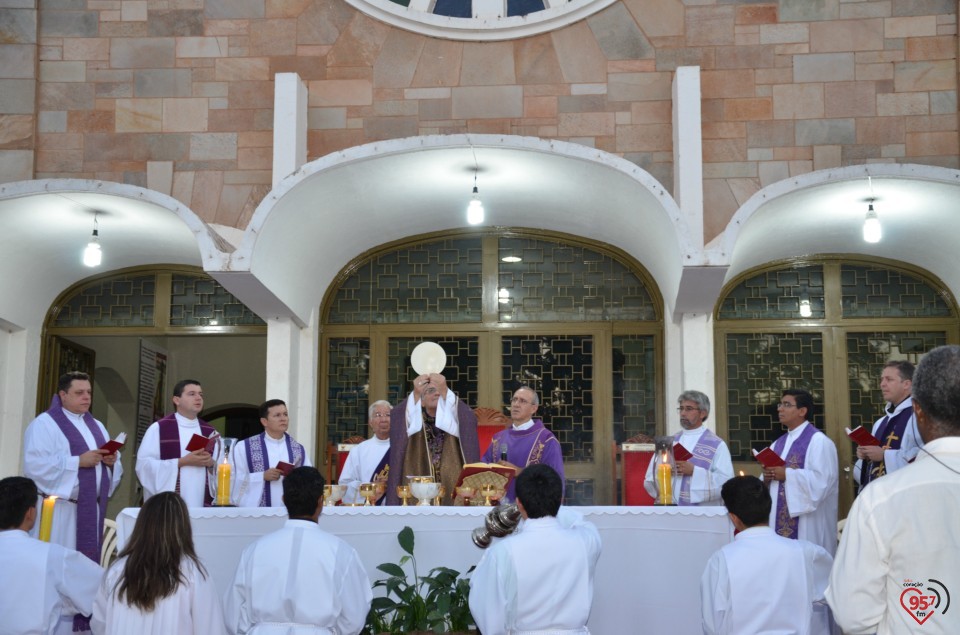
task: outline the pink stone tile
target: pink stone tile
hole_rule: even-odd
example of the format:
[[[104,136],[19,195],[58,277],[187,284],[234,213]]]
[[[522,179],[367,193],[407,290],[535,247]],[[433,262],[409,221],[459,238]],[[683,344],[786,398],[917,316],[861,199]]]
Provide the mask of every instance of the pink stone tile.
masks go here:
[[[247,55],[255,57],[261,56],[284,55],[294,54],[297,41],[297,19],[264,19],[251,21],[250,26]]]
[[[957,55],[957,38],[950,36],[939,36],[937,37],[927,37],[907,38],[905,42],[905,58],[909,61],[934,60],[955,59]]]
[[[926,117],[905,117],[905,129],[908,133],[913,132],[956,131],[958,128],[958,120],[955,113],[951,113],[940,115],[934,115]]]
[[[617,126],[616,143],[616,152],[639,152],[668,151],[672,150],[672,131],[671,126],[664,124],[638,124],[638,125]]]
[[[860,145],[880,145],[903,144],[905,138],[904,117],[876,117],[856,120],[856,143]]]
[[[418,62],[425,43],[425,38],[403,30],[396,29],[389,32],[373,66],[373,82],[375,87],[396,87],[401,88],[411,86]]]
[[[919,16],[899,17],[892,17],[884,19],[884,25],[885,29],[884,34],[886,38],[928,37],[937,35],[937,23],[935,15],[917,15]]]
[[[568,82],[575,83],[597,83],[606,81],[606,58],[603,54],[591,30],[585,21],[581,21],[567,27],[551,32],[551,36],[564,79]]]
[[[742,122],[716,122],[714,123],[707,123],[702,126],[702,139],[737,139],[746,137],[746,124]]]
[[[514,46],[512,42],[468,42],[464,43],[459,86],[510,85],[516,83],[514,52]],[[557,81],[557,78],[553,79],[545,78],[537,83]]]
[[[902,62],[895,65],[894,72],[894,84],[896,92],[901,93],[920,91],[957,90],[957,69],[955,60],[936,60],[934,61]]]
[[[958,147],[958,132],[926,132],[906,133],[906,156],[938,156],[943,155],[956,156]]]
[[[514,54],[516,58],[516,65],[517,81],[522,84],[558,84],[563,82],[563,77],[555,50],[553,40],[548,34],[528,38],[524,38],[514,42]]]
[[[63,43],[63,58],[65,61],[70,60],[82,60],[86,61],[93,60],[106,61],[110,59],[110,42],[108,38],[64,38]]]
[[[386,24],[358,12],[347,28],[337,40],[327,56],[327,63],[331,66],[356,66],[373,67],[390,30]]]
[[[878,94],[877,99],[877,115],[882,116],[913,115],[925,115],[929,114],[929,93],[923,92],[917,93],[900,93]]]
[[[684,33],[684,3],[680,0],[624,0],[624,4],[648,37],[679,36]]]
[[[261,147],[252,148],[237,148],[237,169],[248,170],[272,169],[272,147],[263,148]]]
[[[163,127],[163,132],[185,132],[194,131],[201,132],[207,130],[208,112],[208,100],[200,98],[169,98],[163,100],[163,113],[162,117]]]
[[[268,18],[295,18],[300,16],[311,4],[314,0],[266,0],[264,7],[264,15]]]
[[[735,21],[739,25],[776,24],[778,19],[777,4],[772,4],[737,6]]]
[[[771,119],[773,115],[773,106],[772,99],[768,98],[753,98],[749,99],[730,99],[724,100],[724,111],[727,119],[731,121],[750,121]]]
[[[32,149],[34,140],[34,130],[35,118],[31,115],[6,115],[0,114],[0,149],[4,150],[23,149]]]
[[[221,171],[205,170],[195,173],[190,201],[190,209],[207,222],[213,222],[216,216],[221,191],[223,184],[223,176]]]
[[[559,113],[559,134],[566,137],[583,136],[596,136],[613,135],[615,131],[615,118],[614,113]]]
[[[745,139],[741,138],[737,139],[703,139],[703,160],[707,162],[730,161],[745,161],[747,158]]]
[[[114,111],[95,110],[93,111],[74,111],[68,112],[67,123],[67,132],[92,133],[106,133],[114,131]]]
[[[687,42],[688,46],[706,46],[729,45],[734,44],[735,7],[723,5],[724,6],[700,7],[687,7],[685,18]]]
[[[736,70],[717,70],[701,72],[701,90],[703,98],[753,97],[755,89],[754,71],[749,69],[738,69]]]
[[[608,73],[632,72],[652,72],[656,71],[656,60],[642,59],[644,60],[611,60],[607,62],[607,69]]]
[[[222,58],[216,60],[214,78],[220,82],[226,82],[242,80],[271,80],[272,78],[269,58],[261,57],[251,58]]]
[[[847,20],[814,22],[810,23],[810,52],[815,53],[841,52],[884,49],[883,19],[867,19],[865,20]]]
[[[816,119],[824,116],[824,101],[823,84],[818,83],[802,84],[773,85],[773,116],[777,119]]]
[[[824,85],[824,117],[829,118],[852,117],[869,117],[876,114],[876,88],[874,82],[866,81],[858,82],[832,82]]]
[[[423,47],[417,66],[412,85],[414,87],[421,87],[458,86],[463,48],[463,43],[445,40],[427,39]]]
[[[634,102],[630,104],[631,123],[638,124],[661,123],[671,123],[672,119],[672,102],[668,101],[650,101],[646,102]]]
[[[160,132],[162,128],[163,99],[117,99],[115,113],[115,129],[117,133],[130,132]]]
[[[525,97],[523,99],[524,118],[556,118],[558,111],[557,98],[553,96],[533,97]]]
[[[372,105],[372,83],[367,80],[323,80],[309,82],[309,106],[316,107],[367,105]]]

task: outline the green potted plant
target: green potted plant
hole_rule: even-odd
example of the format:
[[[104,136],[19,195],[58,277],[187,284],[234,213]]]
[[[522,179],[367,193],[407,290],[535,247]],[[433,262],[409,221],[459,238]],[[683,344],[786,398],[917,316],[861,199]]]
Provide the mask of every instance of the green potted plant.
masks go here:
[[[415,538],[413,530],[406,525],[398,534],[398,543],[405,554],[398,563],[384,563],[376,567],[390,577],[378,580],[373,585],[374,590],[383,587],[384,594],[373,598],[364,631],[365,635],[375,635],[383,633],[435,633],[470,632],[475,626],[468,604],[469,590],[469,580],[457,571],[444,567],[433,568],[426,576],[419,576],[414,551]],[[412,580],[403,567],[409,563],[412,569]]]

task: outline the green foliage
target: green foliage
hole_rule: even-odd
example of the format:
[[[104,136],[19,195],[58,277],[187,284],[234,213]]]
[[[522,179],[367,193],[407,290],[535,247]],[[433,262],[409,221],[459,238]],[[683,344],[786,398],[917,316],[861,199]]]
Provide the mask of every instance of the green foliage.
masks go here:
[[[475,626],[468,604],[469,590],[469,579],[460,577],[460,572],[444,567],[436,567],[424,576],[419,576],[414,551],[415,537],[412,529],[407,525],[398,534],[398,543],[405,554],[398,563],[383,563],[376,568],[389,576],[373,583],[374,590],[382,587],[385,594],[373,598],[364,633],[370,635],[381,633],[397,634],[418,631],[428,631],[436,633],[465,632]],[[409,563],[412,570],[412,581],[403,567]]]

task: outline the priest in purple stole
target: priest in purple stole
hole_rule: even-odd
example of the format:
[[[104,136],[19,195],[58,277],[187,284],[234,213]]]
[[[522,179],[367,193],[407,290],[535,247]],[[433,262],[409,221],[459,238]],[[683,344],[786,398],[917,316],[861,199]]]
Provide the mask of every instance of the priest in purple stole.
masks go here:
[[[105,427],[90,414],[92,387],[89,375],[79,372],[72,372],[59,377],[57,394],[53,398],[50,409],[40,415],[29,424],[24,436],[24,474],[35,482],[43,496],[56,496],[50,541],[82,553],[99,565],[104,521],[108,499],[115,490],[122,476],[122,466],[118,453],[110,454],[98,449],[111,439]],[[88,620],[82,616],[68,618],[76,632],[88,629]],[[39,520],[31,533],[36,537],[40,524]]]
[[[480,456],[476,416],[470,407],[448,388],[444,376],[435,373],[420,375],[414,381],[414,389],[405,401],[394,407],[391,413],[388,481],[386,493],[388,506],[400,504],[396,486],[406,483],[405,476],[431,476],[444,487],[443,505],[452,504],[456,482],[464,464],[477,462]]]
[[[547,430],[540,419],[532,419],[540,403],[538,393],[525,386],[518,389],[511,399],[510,412],[512,423],[511,427],[496,433],[481,460],[486,463],[495,463],[514,468],[517,475],[527,466],[535,464],[547,464],[556,471],[561,480],[565,484],[562,450],[559,442],[551,431]],[[515,479],[511,479],[506,492],[506,501],[511,502],[515,501]]]
[[[838,457],[835,443],[807,419],[812,418],[813,398],[808,391],[797,389],[784,390],[778,405],[779,420],[789,430],[772,445],[773,451],[785,460],[786,466],[763,469],[764,481],[770,484],[773,503],[770,524],[780,536],[807,540],[823,547],[831,556],[835,554],[837,546],[838,486]]]
[[[373,435],[350,450],[338,480],[339,484],[347,486],[347,490],[342,500],[346,504],[363,504],[366,499],[358,493],[360,485],[364,483],[378,483],[383,485],[383,490],[373,504],[382,505],[386,500],[386,486],[389,471],[390,421],[392,406],[387,400],[377,400],[368,407],[368,423]]]
[[[233,488],[236,504],[240,507],[282,507],[282,481],[284,474],[278,467],[280,461],[296,467],[313,466],[303,446],[288,434],[289,420],[288,408],[283,400],[273,399],[265,402],[259,407],[260,421],[264,428],[264,432],[244,440],[237,444],[233,451],[234,465]]]
[[[203,395],[200,383],[192,379],[185,379],[177,383],[173,392],[173,401],[176,411],[154,423],[148,428],[140,444],[137,457],[136,472],[143,487],[145,500],[158,492],[173,491],[179,493],[189,507],[211,506],[212,500],[209,483],[214,476],[213,471],[221,447],[218,442],[213,454],[203,449],[187,452],[186,448],[195,433],[207,437],[216,432],[214,428],[198,417],[203,408]]]
[[[725,482],[734,476],[730,451],[724,441],[704,425],[711,411],[709,396],[699,391],[689,390],[684,392],[677,398],[679,419],[682,430],[673,437],[674,446],[681,446],[693,455],[686,461],[676,461],[677,469],[673,477],[673,490],[678,506],[699,506],[722,505],[721,490]],[[657,498],[657,489],[653,473],[653,462],[650,462],[645,477],[644,486],[648,493]]]
[[[854,467],[854,476],[861,490],[873,480],[908,465],[916,457],[922,444],[917,428],[911,395],[914,366],[908,360],[887,361],[881,374],[880,383],[881,392],[886,403],[885,415],[875,422],[872,429],[873,436],[880,440],[881,446],[858,446],[857,451],[858,460]]]

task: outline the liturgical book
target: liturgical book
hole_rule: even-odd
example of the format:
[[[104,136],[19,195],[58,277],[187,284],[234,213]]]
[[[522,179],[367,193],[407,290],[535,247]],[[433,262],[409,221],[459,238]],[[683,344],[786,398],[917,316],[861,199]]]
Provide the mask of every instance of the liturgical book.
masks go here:
[[[505,488],[515,475],[515,469],[497,464],[479,463],[471,463],[464,466],[458,478],[456,486],[466,485],[477,489],[486,484],[491,484],[499,488]]]
[[[675,461],[689,461],[693,457],[692,453],[679,443],[675,443],[673,447],[673,453]]]
[[[768,447],[759,452],[754,449],[752,451],[757,461],[765,468],[769,468],[785,466],[784,460],[771,449]]]
[[[275,468],[282,472],[283,476],[287,476],[295,469],[295,465],[284,461],[279,461]]]
[[[121,431],[116,438],[108,441],[98,449],[107,451],[108,455],[114,454],[124,446],[126,438],[126,433]]]
[[[880,446],[881,444],[879,440],[864,428],[860,426],[852,430],[849,428],[845,428],[846,434],[856,443],[860,446]]]
[[[198,433],[194,433],[186,448],[186,452],[192,452],[203,449],[209,453],[213,454],[219,434],[215,430],[208,438]]]

